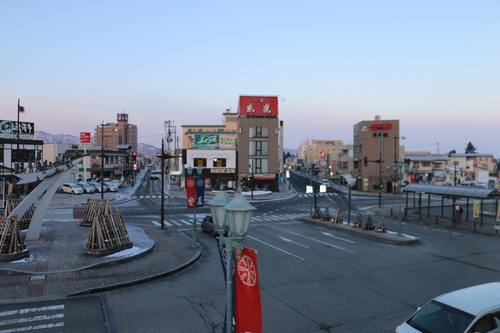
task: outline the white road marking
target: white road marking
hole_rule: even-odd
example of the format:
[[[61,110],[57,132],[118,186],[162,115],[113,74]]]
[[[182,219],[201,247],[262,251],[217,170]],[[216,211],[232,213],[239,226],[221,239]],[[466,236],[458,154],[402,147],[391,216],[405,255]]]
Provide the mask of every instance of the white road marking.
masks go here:
[[[280,236],[278,236],[278,237],[287,242],[290,242],[297,245],[307,248],[309,248],[308,246],[298,243],[284,237]]]
[[[355,252],[348,250],[342,247],[338,246],[325,242],[319,240],[306,236],[293,232],[285,230],[283,231],[285,231],[301,237],[317,242],[324,245],[333,247],[343,251],[349,252],[355,254]]]
[[[305,260],[305,259],[291,253],[277,247],[251,236],[246,236],[248,237],[259,242],[268,246],[279,251],[291,256],[297,258],[301,260]]]

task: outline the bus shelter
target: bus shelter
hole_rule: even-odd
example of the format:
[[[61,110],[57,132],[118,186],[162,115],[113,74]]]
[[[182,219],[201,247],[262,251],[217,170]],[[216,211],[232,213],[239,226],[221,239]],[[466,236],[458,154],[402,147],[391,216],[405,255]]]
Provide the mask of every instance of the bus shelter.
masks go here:
[[[455,206],[457,200],[466,200],[466,222],[468,222],[469,216],[469,203],[470,199],[475,200],[480,200],[480,210],[481,226],[483,222],[484,211],[484,200],[494,201],[494,207],[498,208],[498,204],[500,197],[500,193],[497,189],[451,186],[432,185],[420,184],[409,184],[402,189],[406,194],[406,204],[405,215],[408,210],[408,201],[410,193],[413,193],[414,204],[413,206],[418,212],[422,213],[422,196],[427,194],[427,218],[430,219],[431,199],[431,195],[436,195],[441,196],[441,218],[444,218],[445,200],[450,199],[454,200],[451,206],[452,214],[452,221],[455,222],[454,218]]]

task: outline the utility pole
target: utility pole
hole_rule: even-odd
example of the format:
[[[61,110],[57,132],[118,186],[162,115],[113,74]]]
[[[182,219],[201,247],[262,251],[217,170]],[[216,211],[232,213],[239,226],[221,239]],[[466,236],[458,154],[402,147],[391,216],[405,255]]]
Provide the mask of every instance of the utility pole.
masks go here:
[[[174,121],[164,121],[165,134],[166,134],[165,140],[167,144],[166,150],[164,149],[162,150],[162,154],[165,153],[171,156],[175,155],[177,151],[177,140],[175,140],[177,136],[176,135],[176,129]],[[169,159],[165,167],[166,167],[168,171],[167,174],[167,187],[170,192],[170,172],[172,167],[170,159]],[[172,141],[174,145],[174,151],[172,152],[170,144],[171,144]],[[162,173],[165,173],[165,171],[162,167]]]
[[[164,182],[164,174],[165,160],[164,156],[165,146],[165,141],[166,140],[162,139],[161,156],[161,168],[162,172],[161,177],[161,213],[160,211],[161,219],[161,229],[164,229],[165,219],[164,217],[165,211],[164,207],[165,203]]]

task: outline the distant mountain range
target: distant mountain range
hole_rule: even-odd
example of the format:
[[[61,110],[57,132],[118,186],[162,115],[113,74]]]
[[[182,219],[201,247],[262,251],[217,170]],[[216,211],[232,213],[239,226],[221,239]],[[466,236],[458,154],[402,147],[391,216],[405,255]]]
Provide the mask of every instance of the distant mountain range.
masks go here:
[[[59,134],[55,135],[41,131],[36,131],[34,136],[35,140],[41,140],[45,143],[55,143],[76,145],[79,144],[79,137],[73,135],[67,134]],[[147,144],[138,143],[138,155],[143,155],[147,156],[160,154],[161,149]]]
[[[55,135],[46,132],[40,131],[35,131],[35,140],[41,140],[45,143],[55,143],[76,145],[79,144],[79,137],[72,135],[63,133]],[[138,143],[138,155],[150,156],[151,155],[159,155],[162,149],[146,144]],[[298,149],[290,149],[284,148],[285,152],[290,152],[291,154],[296,156],[298,153]]]

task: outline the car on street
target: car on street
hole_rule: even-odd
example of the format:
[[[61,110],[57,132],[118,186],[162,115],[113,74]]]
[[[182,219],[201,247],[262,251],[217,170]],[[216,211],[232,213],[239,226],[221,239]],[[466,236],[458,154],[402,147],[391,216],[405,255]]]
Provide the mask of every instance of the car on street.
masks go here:
[[[93,182],[88,183],[94,187],[96,192],[101,193],[101,189],[102,187],[101,183],[96,182],[92,181]],[[103,184],[103,188],[104,192],[108,192],[108,186],[105,184]]]
[[[500,282],[493,282],[461,289],[444,294],[433,299],[426,304],[402,324],[396,328],[396,333],[410,333],[414,332],[437,333],[442,333],[446,332],[453,333],[500,333]]]
[[[488,188],[488,184],[484,182],[479,182],[473,181],[472,184],[473,187],[482,188]]]
[[[219,235],[214,225],[213,220],[211,215],[206,215],[204,219],[202,220],[201,227],[203,233],[207,233],[211,235],[212,237],[216,237],[219,236]],[[225,236],[227,237],[227,233]]]
[[[150,175],[150,179],[160,179],[161,175],[162,174],[158,171],[152,171]]]
[[[118,192],[118,187],[117,185],[112,183],[113,182],[104,182],[104,184],[108,187],[107,191],[112,192]]]
[[[122,186],[122,182],[120,180],[114,179],[116,180],[111,180],[110,183],[113,184],[119,188],[123,187]]]
[[[327,187],[331,186],[330,185],[330,181],[327,179],[323,179],[322,178],[321,183]]]
[[[61,185],[60,191],[64,193],[77,194],[83,194],[83,189],[78,185],[74,183],[65,183]]]
[[[84,193],[91,194],[95,193],[95,188],[91,185],[85,182],[77,182],[76,184],[82,188],[84,192]]]
[[[91,177],[78,177],[75,182],[78,184],[78,183],[82,183],[83,182],[88,183],[94,179]]]

